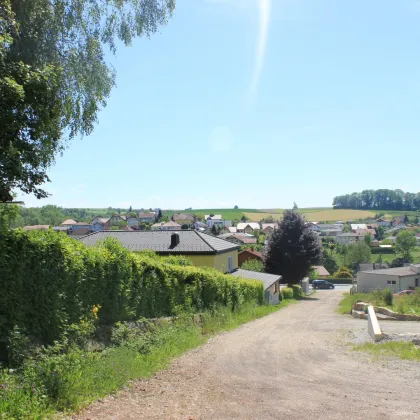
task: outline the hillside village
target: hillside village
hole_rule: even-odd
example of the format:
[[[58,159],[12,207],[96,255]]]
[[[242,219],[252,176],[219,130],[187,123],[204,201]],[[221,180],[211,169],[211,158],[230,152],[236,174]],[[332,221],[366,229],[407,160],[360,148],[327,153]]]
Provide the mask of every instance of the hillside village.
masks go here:
[[[278,228],[281,219],[276,220],[270,215],[261,214],[260,222],[247,220],[243,215],[242,220],[228,220],[222,213],[197,215],[193,212],[172,212],[170,217],[158,207],[149,211],[135,212],[131,211],[115,213],[108,217],[97,215],[88,222],[82,222],[72,219],[63,220],[59,226],[40,225],[24,226],[25,231],[51,229],[56,232],[61,232],[91,245],[107,237],[114,237],[131,250],[139,251],[149,249],[163,255],[181,254],[180,248],[169,248],[165,251],[156,239],[157,235],[161,238],[168,236],[166,242],[170,244],[170,233],[178,232],[178,240],[182,242],[190,235],[187,231],[194,231],[199,238],[210,236],[230,243],[236,246],[231,249],[236,251],[226,260],[219,257],[217,261],[199,254],[194,255],[184,247],[184,252],[197,266],[210,266],[226,272],[232,272],[243,267],[254,273],[247,276],[257,277],[256,272],[263,272],[263,253],[273,232]],[[398,260],[394,250],[398,233],[405,231],[412,232],[416,240],[416,246],[420,245],[420,229],[418,217],[403,214],[385,218],[380,215],[376,219],[340,220],[332,222],[306,222],[307,227],[319,237],[324,249],[324,265],[314,266],[311,277],[327,279],[344,276],[349,280],[358,278],[363,283],[361,271],[394,268],[400,266],[409,265],[409,261]],[[350,264],[346,258],[347,247],[358,244],[368,246],[369,252],[368,256]],[[414,248],[413,262],[420,262],[420,253]],[[346,266],[351,268],[346,271],[339,270]],[[131,236],[123,232],[135,232]],[[381,272],[386,280],[386,272]],[[156,232],[168,232],[159,234]]]

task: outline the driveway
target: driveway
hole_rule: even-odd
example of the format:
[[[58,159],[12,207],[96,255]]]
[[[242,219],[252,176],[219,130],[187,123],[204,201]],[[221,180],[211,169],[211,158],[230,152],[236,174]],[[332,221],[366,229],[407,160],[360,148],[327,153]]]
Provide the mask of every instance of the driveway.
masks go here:
[[[402,361],[373,361],[370,356],[360,352],[353,352],[344,342],[355,336],[351,333],[366,329],[366,322],[335,313],[342,292],[334,290],[319,291],[309,299],[290,306],[271,315],[245,325],[234,331],[217,336],[200,348],[187,353],[175,361],[170,368],[147,381],[139,381],[129,390],[94,404],[80,415],[79,419],[184,419],[188,420],[211,419],[406,419],[420,418],[420,407],[418,403],[420,384],[420,365]],[[395,331],[401,328],[405,331],[420,332],[420,323],[406,323],[389,322],[381,324],[385,330]]]

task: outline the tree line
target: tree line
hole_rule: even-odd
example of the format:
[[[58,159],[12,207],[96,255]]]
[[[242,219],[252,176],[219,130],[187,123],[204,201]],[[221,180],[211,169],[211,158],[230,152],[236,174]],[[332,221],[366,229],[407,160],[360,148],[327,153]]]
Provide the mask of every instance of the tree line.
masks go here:
[[[355,209],[378,210],[415,211],[420,210],[420,192],[416,193],[405,192],[400,189],[393,190],[389,189],[379,189],[377,190],[364,190],[361,192],[356,192],[349,194],[334,197],[333,203],[333,207],[337,209]]]

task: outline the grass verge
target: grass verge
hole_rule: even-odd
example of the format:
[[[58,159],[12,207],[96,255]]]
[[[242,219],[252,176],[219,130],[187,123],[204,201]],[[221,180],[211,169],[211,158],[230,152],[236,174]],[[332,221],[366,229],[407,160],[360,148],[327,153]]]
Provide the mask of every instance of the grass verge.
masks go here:
[[[172,323],[163,324],[155,329],[147,341],[142,335],[123,342],[120,346],[110,347],[101,352],[84,351],[74,346],[63,353],[60,348],[52,349],[41,356],[27,361],[22,368],[14,372],[4,370],[0,372],[0,419],[42,419],[58,411],[66,412],[78,410],[95,400],[120,389],[132,380],[151,377],[154,373],[166,368],[173,359],[187,351],[203,344],[212,336],[220,332],[232,330],[243,324],[267,315],[296,302],[294,298],[272,306],[245,306],[233,312],[226,308],[202,314],[200,323],[195,322],[191,315],[183,315]]]
[[[420,361],[420,349],[411,342],[388,342],[384,343],[366,343],[354,347],[354,350],[366,351],[372,354],[377,358],[386,357],[395,357],[406,360],[413,360]]]

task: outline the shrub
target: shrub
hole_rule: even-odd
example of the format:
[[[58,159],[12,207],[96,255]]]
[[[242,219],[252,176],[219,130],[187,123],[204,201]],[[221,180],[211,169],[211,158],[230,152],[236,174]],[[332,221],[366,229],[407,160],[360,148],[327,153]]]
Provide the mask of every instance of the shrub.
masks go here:
[[[242,264],[241,268],[245,270],[248,270],[258,272],[264,272],[264,267],[263,262],[257,259],[249,259]]]
[[[14,327],[30,332],[31,338],[42,343],[51,343],[61,337],[71,324],[76,324],[89,315],[94,305],[100,305],[99,323],[106,324],[148,317],[172,316],[182,310],[196,312],[223,306],[233,309],[245,303],[263,304],[263,287],[261,282],[239,279],[214,270],[181,265],[178,257],[164,263],[164,259],[144,254],[135,254],[122,247],[117,241],[107,239],[100,246],[89,248],[75,239],[49,231],[25,232],[20,229],[0,235],[0,337],[7,337]]]
[[[294,298],[298,298],[302,296],[303,295],[303,291],[301,286],[299,285],[293,285],[292,290],[293,288],[293,296]]]
[[[352,279],[353,278],[353,274],[352,272],[348,267],[342,266],[334,273],[334,278],[348,279]]]
[[[386,288],[383,292],[383,297],[385,305],[390,306],[394,305],[393,304],[393,294],[390,288]]]
[[[294,290],[293,288],[285,287],[281,289],[281,292],[282,300],[292,299],[294,296]]]

